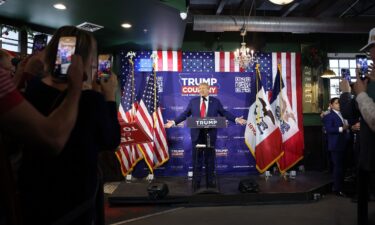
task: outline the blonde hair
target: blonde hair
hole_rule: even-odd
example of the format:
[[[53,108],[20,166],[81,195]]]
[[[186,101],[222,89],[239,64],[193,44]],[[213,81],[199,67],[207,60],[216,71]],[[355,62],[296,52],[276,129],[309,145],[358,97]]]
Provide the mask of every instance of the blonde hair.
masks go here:
[[[204,86],[209,87],[209,84],[205,82],[200,83],[198,86]]]

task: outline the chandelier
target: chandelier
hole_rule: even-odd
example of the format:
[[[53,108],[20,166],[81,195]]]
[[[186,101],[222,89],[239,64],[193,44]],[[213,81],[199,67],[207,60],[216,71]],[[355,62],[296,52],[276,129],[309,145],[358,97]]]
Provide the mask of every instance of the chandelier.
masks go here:
[[[240,31],[240,35],[242,36],[242,41],[240,49],[237,49],[234,53],[234,59],[236,63],[238,63],[240,68],[245,69],[252,65],[257,61],[254,52],[254,50],[250,50],[246,45],[244,38],[246,34],[246,31],[243,27]]]

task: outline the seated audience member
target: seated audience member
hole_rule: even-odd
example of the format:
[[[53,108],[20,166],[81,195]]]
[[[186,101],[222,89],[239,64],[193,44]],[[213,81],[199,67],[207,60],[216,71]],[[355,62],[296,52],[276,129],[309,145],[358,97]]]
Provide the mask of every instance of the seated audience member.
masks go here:
[[[323,119],[324,127],[326,131],[327,135],[327,142],[328,146],[327,148],[330,153],[331,159],[333,166],[333,191],[339,196],[344,196],[342,188],[343,188],[344,172],[344,162],[345,152],[349,138],[349,134],[348,132],[349,126],[346,120],[344,120],[340,112],[339,98],[332,98],[330,101],[330,113],[326,115]]]
[[[117,85],[117,77],[113,74],[109,80],[100,82],[102,94],[91,90],[82,91],[79,106],[77,121],[66,145],[60,155],[53,157],[34,151],[44,147],[39,145],[30,146],[24,152],[24,157],[19,176],[24,219],[25,224],[51,224],[58,221],[68,224],[95,224],[95,198],[98,191],[97,158],[99,150],[111,150],[116,148],[120,141],[120,128],[117,118],[117,113],[115,99],[115,93]],[[36,77],[28,83],[25,96],[41,113],[47,116],[66,98],[67,83],[55,76],[54,70],[58,44],[60,37],[67,36],[76,36],[76,42],[75,53],[81,56],[83,64],[82,69],[85,75],[91,75],[91,64],[96,61],[96,42],[91,34],[72,26],[66,26],[58,29],[45,50],[46,75],[41,79]]]
[[[70,76],[67,97],[61,105],[48,117],[42,116],[33,106],[28,103],[18,91],[12,79],[12,74],[14,70],[9,53],[4,50],[0,49],[0,129],[1,133],[15,135],[22,140],[29,142],[36,142],[45,145],[46,149],[45,154],[55,155],[61,151],[66,142],[75,123],[78,109],[78,104],[81,93],[82,80],[83,74],[81,58],[74,56],[71,68],[69,68]],[[0,185],[0,218],[0,224],[20,224],[20,219],[17,211],[16,188],[11,167],[1,139],[2,135],[0,133],[0,181],[3,185]]]

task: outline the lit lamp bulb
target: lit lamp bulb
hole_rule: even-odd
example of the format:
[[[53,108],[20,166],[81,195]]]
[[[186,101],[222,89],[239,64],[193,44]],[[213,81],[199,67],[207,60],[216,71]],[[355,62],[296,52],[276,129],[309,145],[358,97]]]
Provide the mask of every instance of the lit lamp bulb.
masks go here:
[[[234,53],[235,57],[238,57],[239,55],[239,49],[237,49]]]

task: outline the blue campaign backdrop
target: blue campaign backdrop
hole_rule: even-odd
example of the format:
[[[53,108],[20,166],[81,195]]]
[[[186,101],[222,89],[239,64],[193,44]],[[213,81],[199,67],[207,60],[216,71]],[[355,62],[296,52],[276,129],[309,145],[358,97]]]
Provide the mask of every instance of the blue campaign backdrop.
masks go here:
[[[186,107],[190,99],[198,95],[197,90],[197,85],[202,81],[210,83],[211,89],[211,95],[217,97],[222,103],[225,109],[237,116],[242,116],[246,119],[251,102],[253,102],[255,97],[255,81],[253,71],[244,73],[230,72],[157,72],[157,79],[159,87],[160,105],[162,109],[163,118],[165,122],[174,118],[180,114]],[[245,127],[229,122],[227,128],[219,129],[216,145],[217,174],[224,174],[257,173],[255,166],[255,161],[244,141],[244,133]],[[156,176],[186,176],[188,171],[192,171],[192,160],[190,132],[184,123],[179,126],[168,129],[166,129],[169,147],[170,160],[166,163],[154,171]],[[147,78],[152,73],[148,72],[143,72],[139,71],[134,74],[137,96],[137,100],[141,97]],[[148,174],[148,170],[144,163],[138,163],[132,175],[140,177]]]

